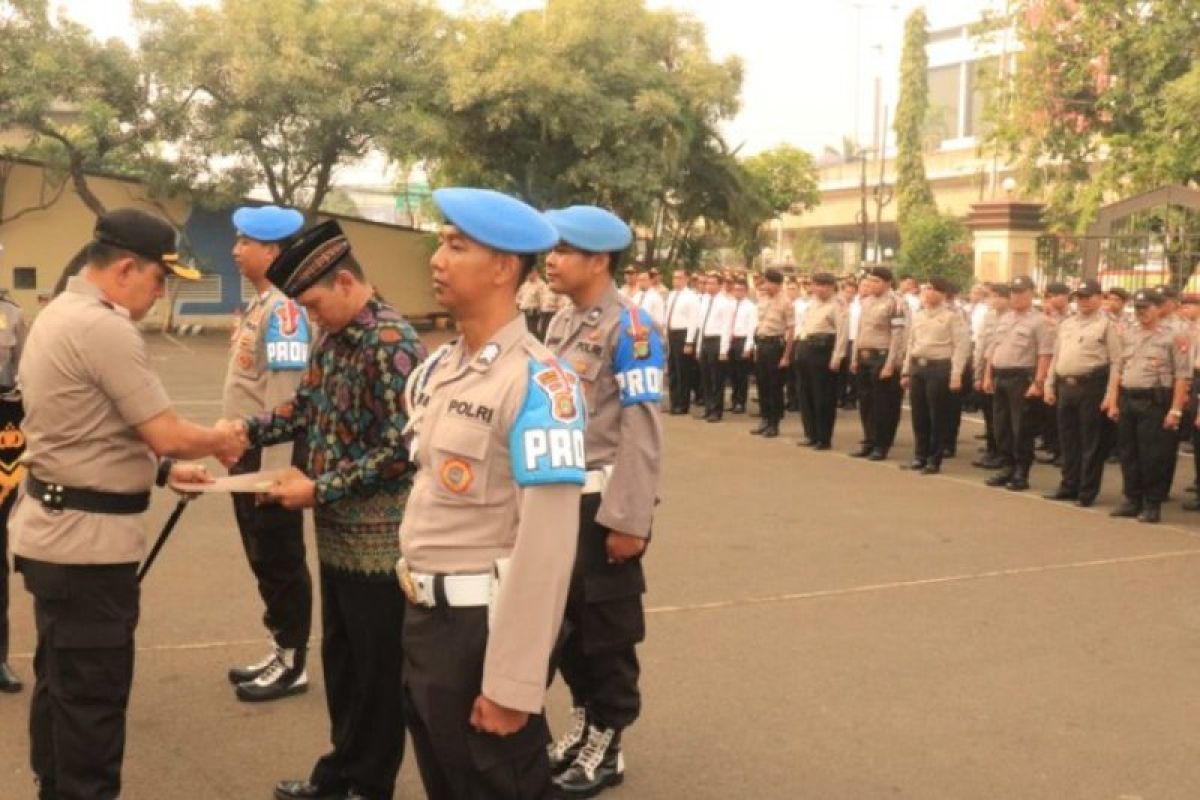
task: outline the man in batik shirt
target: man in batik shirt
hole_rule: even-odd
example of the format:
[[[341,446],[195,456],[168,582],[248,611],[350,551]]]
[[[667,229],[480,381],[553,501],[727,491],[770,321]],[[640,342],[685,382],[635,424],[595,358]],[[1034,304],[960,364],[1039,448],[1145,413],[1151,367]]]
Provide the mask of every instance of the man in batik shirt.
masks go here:
[[[397,535],[411,483],[412,470],[401,433],[407,423],[401,402],[409,373],[426,355],[415,331],[368,284],[339,226],[333,220],[311,229],[281,254],[268,271],[268,278],[287,295],[297,300],[326,335],[315,347],[309,369],[294,398],[267,414],[241,421],[253,445],[268,445],[304,434],[308,450],[306,470],[294,470],[266,493],[286,508],[313,508],[319,564],[323,630],[322,657],[333,750],[318,760],[308,780],[283,781],[275,787],[276,798],[360,798],[391,800],[403,754],[402,665],[401,634],[405,600],[393,571],[400,555]]]

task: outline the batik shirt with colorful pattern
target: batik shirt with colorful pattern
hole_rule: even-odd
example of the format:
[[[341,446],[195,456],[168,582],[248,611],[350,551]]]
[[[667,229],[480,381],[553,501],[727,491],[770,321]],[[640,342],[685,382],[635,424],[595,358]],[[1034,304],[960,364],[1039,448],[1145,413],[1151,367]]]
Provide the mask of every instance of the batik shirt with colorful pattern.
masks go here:
[[[319,558],[324,566],[360,577],[391,579],[399,551],[396,533],[411,483],[412,468],[402,434],[407,421],[402,402],[408,376],[427,354],[417,334],[401,315],[376,295],[344,329],[324,337],[315,347],[306,375],[294,397],[269,413],[247,419],[252,443],[264,445],[285,441],[300,433],[307,445],[307,474],[315,480],[315,518]]]

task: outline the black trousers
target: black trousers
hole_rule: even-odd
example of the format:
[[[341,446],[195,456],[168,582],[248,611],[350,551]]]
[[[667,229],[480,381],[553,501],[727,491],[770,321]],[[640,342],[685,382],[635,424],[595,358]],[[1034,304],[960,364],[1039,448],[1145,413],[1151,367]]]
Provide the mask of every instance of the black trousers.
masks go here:
[[[1171,389],[1122,390],[1119,402],[1120,413],[1117,422],[1119,451],[1122,471],[1124,496],[1131,502],[1160,504],[1166,500],[1170,490],[1171,462],[1176,459],[1179,439],[1176,431],[1164,429],[1163,424],[1171,403]]]
[[[134,666],[134,635],[139,615],[139,589],[135,564],[103,565],[60,565],[18,557],[17,566],[33,599],[37,639],[34,662],[35,682],[30,709],[31,768],[40,785],[39,800],[112,800],[120,795],[127,712]]]
[[[800,374],[797,389],[799,409],[806,437],[822,445],[830,445],[836,421],[837,401],[836,372],[830,369],[833,352],[833,340],[822,337],[815,339],[811,337],[798,344],[798,363]]]
[[[876,355],[869,358],[859,357],[857,377],[859,411],[864,435],[864,447],[881,450],[886,453],[893,445],[900,420],[903,395],[898,367],[889,378],[885,379],[880,375],[887,359],[887,351],[875,351]]]
[[[670,394],[670,407],[673,411],[686,413],[690,408],[693,378],[692,373],[695,358],[685,354],[687,329],[676,329],[668,331],[668,378]]]
[[[789,364],[783,376],[785,403],[785,410],[799,411],[799,390],[802,374],[799,363],[799,340],[793,345],[793,354]]]
[[[265,606],[263,622],[279,647],[305,651],[310,636],[312,615],[312,582],[306,563],[302,511],[288,511],[277,504],[257,504],[254,494],[233,494],[235,516],[248,562],[257,582],[257,588]],[[262,448],[252,448],[247,450],[240,461],[229,470],[231,475],[255,472],[261,468]]]
[[[1087,499],[1095,499],[1100,491],[1104,466],[1109,452],[1104,432],[1106,417],[1100,408],[1106,391],[1109,374],[1107,369],[1085,377],[1059,378],[1056,411],[1058,433],[1062,459],[1061,488]]]
[[[985,427],[985,442],[987,455],[995,454],[998,450],[995,432],[994,415],[994,396],[980,391],[975,393],[975,401],[983,418]]]
[[[784,410],[784,384],[786,368],[780,367],[785,345],[783,337],[760,337],[756,339],[755,358],[755,367],[762,421],[767,424],[778,425],[783,418]]]
[[[320,573],[323,639],[321,648],[327,706],[330,719],[332,751],[320,757],[311,774],[312,782],[338,790],[353,789],[370,800],[391,800],[404,752],[403,654],[402,639],[405,601],[397,580],[367,580],[341,575],[322,566]]]
[[[588,494],[581,497],[578,548],[567,602],[561,639],[556,657],[557,667],[572,694],[573,705],[587,709],[589,720],[603,727],[622,730],[631,725],[640,715],[641,699],[639,687],[640,667],[635,646],[645,638],[645,622],[642,599],[646,587],[641,559],[637,559],[620,564],[608,564],[606,544],[608,530],[595,521],[602,497],[598,494]]]
[[[998,453],[1004,461],[1003,469],[1008,472],[1027,476],[1033,462],[1034,444],[1042,414],[1039,406],[1044,405],[1040,398],[1026,398],[1025,395],[1032,383],[1034,373],[1033,369],[993,369],[994,388],[993,409]]]
[[[487,607],[441,607],[430,609],[409,604],[404,618],[404,688],[405,714],[424,788],[429,800],[548,800],[552,797],[550,768],[546,746],[551,740],[544,715],[531,715],[525,726],[512,736],[501,737],[473,730],[468,723],[474,702],[480,695],[488,634]]]
[[[841,361],[837,376],[837,399],[839,407],[853,408],[857,401],[857,383],[854,374],[850,372],[852,349],[854,345],[853,341],[848,341],[846,347],[846,352]]]
[[[724,393],[726,373],[726,364],[720,360],[720,337],[706,337],[701,341],[700,358],[700,366],[706,416],[722,417],[724,409]]]
[[[1041,409],[1041,437],[1043,448],[1050,453],[1060,453],[1060,440],[1058,422],[1058,416],[1054,408],[1042,404]]]
[[[750,357],[745,355],[745,349],[746,341],[745,337],[732,337],[731,342],[728,361],[726,362],[728,381],[731,387],[731,404],[736,407],[745,407],[748,399],[749,376],[753,368],[753,363]]]
[[[8,660],[10,636],[8,616],[9,596],[8,520],[17,495],[18,486],[23,479],[26,471],[18,461],[24,450],[23,437],[12,436],[14,446],[0,446],[0,664]],[[0,432],[6,431],[15,434],[24,418],[21,402],[0,400]]]
[[[952,396],[957,393],[950,392],[951,365],[948,360],[930,362],[924,366],[917,364],[913,366],[910,376],[910,398],[912,409],[912,423],[915,440],[915,459],[940,466],[951,428],[953,409]]]
[[[947,433],[944,443],[944,451],[950,453],[956,453],[963,415],[967,407],[971,405],[971,394],[974,377],[973,364],[968,360],[963,372],[960,391],[950,393],[950,408]]]

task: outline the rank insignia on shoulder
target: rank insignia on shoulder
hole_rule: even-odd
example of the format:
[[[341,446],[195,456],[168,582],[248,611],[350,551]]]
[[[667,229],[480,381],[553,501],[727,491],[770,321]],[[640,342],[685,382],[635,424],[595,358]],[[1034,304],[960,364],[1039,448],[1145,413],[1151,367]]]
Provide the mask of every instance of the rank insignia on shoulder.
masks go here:
[[[480,365],[485,366],[489,366],[494,363],[501,353],[501,347],[495,342],[489,342],[480,350],[477,359]]]
[[[585,319],[585,322],[590,325],[594,325],[598,323],[601,317],[603,312],[600,307],[593,307],[588,313]]]

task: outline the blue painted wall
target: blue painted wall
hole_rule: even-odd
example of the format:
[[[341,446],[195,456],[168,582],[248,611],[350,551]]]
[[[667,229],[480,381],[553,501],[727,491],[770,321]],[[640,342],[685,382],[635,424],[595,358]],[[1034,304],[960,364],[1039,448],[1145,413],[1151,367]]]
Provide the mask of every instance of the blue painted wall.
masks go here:
[[[221,299],[216,302],[181,302],[178,311],[180,315],[208,315],[231,314],[241,306],[240,276],[231,256],[236,234],[231,219],[233,208],[211,211],[198,208],[193,208],[184,228],[191,254],[203,272],[208,275],[215,274],[221,277]]]

